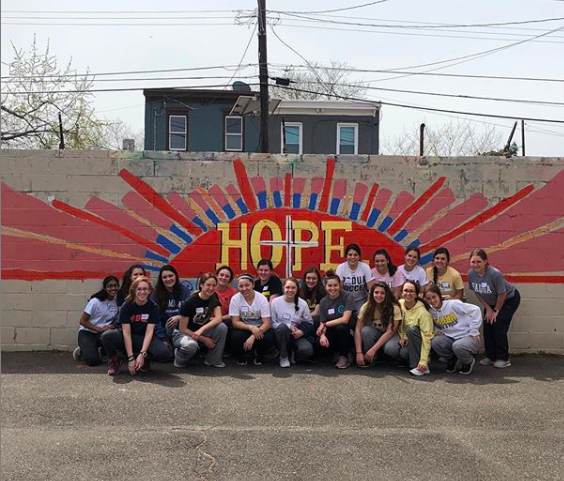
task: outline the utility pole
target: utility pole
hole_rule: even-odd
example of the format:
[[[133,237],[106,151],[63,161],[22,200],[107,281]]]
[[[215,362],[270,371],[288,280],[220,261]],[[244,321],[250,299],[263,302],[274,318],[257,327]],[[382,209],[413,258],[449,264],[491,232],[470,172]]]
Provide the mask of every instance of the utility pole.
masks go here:
[[[258,36],[259,58],[259,72],[260,94],[260,151],[263,153],[269,153],[269,121],[268,76],[267,51],[266,28],[266,0],[258,0]]]
[[[419,154],[422,158],[424,155],[424,135],[425,127],[426,127],[424,123],[423,122],[420,126],[420,154]]]
[[[525,149],[525,123],[523,119],[521,120],[521,124],[522,150],[522,156],[526,156]]]

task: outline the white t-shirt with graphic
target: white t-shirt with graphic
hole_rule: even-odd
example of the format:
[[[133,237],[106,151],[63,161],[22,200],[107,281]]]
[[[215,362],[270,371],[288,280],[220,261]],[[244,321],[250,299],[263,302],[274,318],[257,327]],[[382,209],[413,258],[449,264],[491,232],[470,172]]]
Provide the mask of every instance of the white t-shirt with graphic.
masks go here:
[[[346,262],[339,265],[336,270],[336,274],[340,277],[343,286],[343,290],[351,294],[354,300],[357,312],[358,312],[367,299],[368,292],[367,287],[367,283],[374,280],[370,267],[367,264],[360,262],[355,270],[351,270],[347,262]]]
[[[271,318],[269,301],[261,293],[254,291],[255,296],[251,304],[247,302],[241,293],[235,294],[231,299],[229,307],[229,316],[238,316],[243,323],[259,327],[262,325],[262,318]]]
[[[116,299],[101,301],[96,298],[91,298],[87,304],[84,310],[85,313],[90,315],[89,322],[98,327],[104,327],[110,324],[117,315],[118,311]],[[79,330],[85,330],[89,332],[97,332],[80,325],[79,326]]]

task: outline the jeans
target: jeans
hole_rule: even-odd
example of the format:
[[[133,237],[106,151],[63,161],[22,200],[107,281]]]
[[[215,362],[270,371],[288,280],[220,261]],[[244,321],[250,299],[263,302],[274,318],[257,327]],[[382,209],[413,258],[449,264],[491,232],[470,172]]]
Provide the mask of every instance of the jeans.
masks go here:
[[[102,333],[88,331],[86,330],[79,330],[78,335],[78,345],[82,352],[82,360],[89,366],[93,366],[98,365],[101,361],[98,348],[102,346],[101,341]]]
[[[114,329],[105,332],[102,334],[101,339],[102,344],[109,358],[117,354],[122,353],[126,358],[127,356],[124,340],[123,332],[118,329]],[[159,362],[167,362],[170,358],[170,350],[164,342],[153,335],[148,351],[149,359]],[[132,334],[132,346],[134,354],[140,352],[143,346],[144,336]]]
[[[296,362],[300,362],[305,361],[312,357],[313,353],[313,345],[303,336],[296,340],[291,334],[290,328],[285,324],[278,324],[274,330],[275,334],[276,344],[280,353],[280,358],[289,358],[289,352],[294,352]]]

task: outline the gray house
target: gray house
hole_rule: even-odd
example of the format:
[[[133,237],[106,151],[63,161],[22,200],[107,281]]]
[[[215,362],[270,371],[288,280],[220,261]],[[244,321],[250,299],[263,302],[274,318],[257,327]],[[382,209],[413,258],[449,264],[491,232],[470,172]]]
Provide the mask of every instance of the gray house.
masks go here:
[[[211,151],[258,152],[260,116],[256,92],[243,85],[241,89],[225,91],[217,90],[145,89],[145,150]],[[346,101],[314,100],[270,100],[269,136],[271,153],[320,154],[379,154],[379,105]]]

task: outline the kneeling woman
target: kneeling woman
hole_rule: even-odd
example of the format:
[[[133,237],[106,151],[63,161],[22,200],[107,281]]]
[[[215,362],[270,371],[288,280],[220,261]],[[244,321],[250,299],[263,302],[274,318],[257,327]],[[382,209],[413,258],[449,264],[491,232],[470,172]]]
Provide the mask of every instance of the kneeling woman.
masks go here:
[[[221,306],[215,291],[217,284],[216,274],[208,273],[201,276],[199,282],[199,291],[195,293],[186,301],[182,305],[180,312],[180,319],[179,328],[173,332],[173,342],[175,349],[174,366],[180,368],[185,367],[189,360],[197,353],[201,346],[207,347],[207,351],[204,364],[210,366],[221,368],[226,367],[222,360],[228,328],[222,321]]]
[[[326,289],[327,295],[320,303],[320,325],[316,332],[319,339],[319,345],[323,348],[330,349],[336,356],[336,362],[335,367],[341,369],[347,368],[350,364],[349,351],[353,344],[353,340],[349,323],[351,319],[353,311],[355,311],[355,301],[352,295],[343,290],[340,277],[334,271],[330,270],[326,272]]]
[[[431,284],[424,289],[424,297],[431,307],[430,311],[436,329],[435,336],[432,340],[432,347],[437,354],[447,360],[447,372],[452,373],[456,371],[457,361],[461,363],[460,374],[467,375],[471,373],[475,362],[475,356],[479,349],[481,341],[479,331],[482,322],[480,307],[457,300],[443,300],[440,289],[437,285]]]
[[[245,352],[255,352],[255,357],[254,361],[255,365],[262,365],[263,355],[275,350],[274,334],[271,328],[271,315],[269,302],[266,297],[253,289],[253,277],[248,274],[243,274],[238,277],[237,287],[240,292],[233,296],[230,302],[229,313],[231,317],[233,329],[232,336],[232,353],[237,359],[238,365],[247,365]]]
[[[120,353],[126,353],[129,373],[134,376],[137,371],[149,371],[149,355],[152,360],[165,363],[169,357],[169,350],[163,342],[153,335],[155,326],[161,319],[160,310],[156,303],[148,299],[153,289],[148,277],[138,277],[131,285],[129,293],[121,307],[119,317],[122,330],[113,330],[107,331],[102,335],[101,342],[109,358],[108,375],[118,375],[121,365]]]
[[[288,277],[283,284],[283,296],[275,298],[271,303],[272,325],[275,335],[276,343],[280,353],[280,366],[286,368],[291,366],[289,353],[293,354],[296,362],[307,361],[313,354],[313,345],[308,338],[315,333],[312,317],[307,302],[298,296],[298,281],[293,277]]]
[[[415,376],[422,376],[430,373],[428,362],[431,345],[434,333],[433,320],[423,301],[419,299],[420,289],[419,284],[407,280],[402,287],[402,298],[399,302],[402,311],[403,321],[398,330],[398,336],[395,336],[385,344],[384,350],[387,355],[401,362],[409,362],[410,373]]]
[[[378,281],[371,287],[367,303],[363,305],[360,311],[354,334],[357,366],[365,367],[373,362],[377,354],[394,335],[397,331],[402,319],[401,309],[387,283],[381,281]]]
[[[78,360],[83,360],[88,366],[94,366],[100,363],[100,355],[98,349],[101,345],[101,337],[104,332],[114,329],[118,311],[116,300],[116,294],[119,288],[119,280],[114,276],[108,276],[102,281],[103,289],[92,295],[84,310],[79,321],[78,347],[72,355]]]

